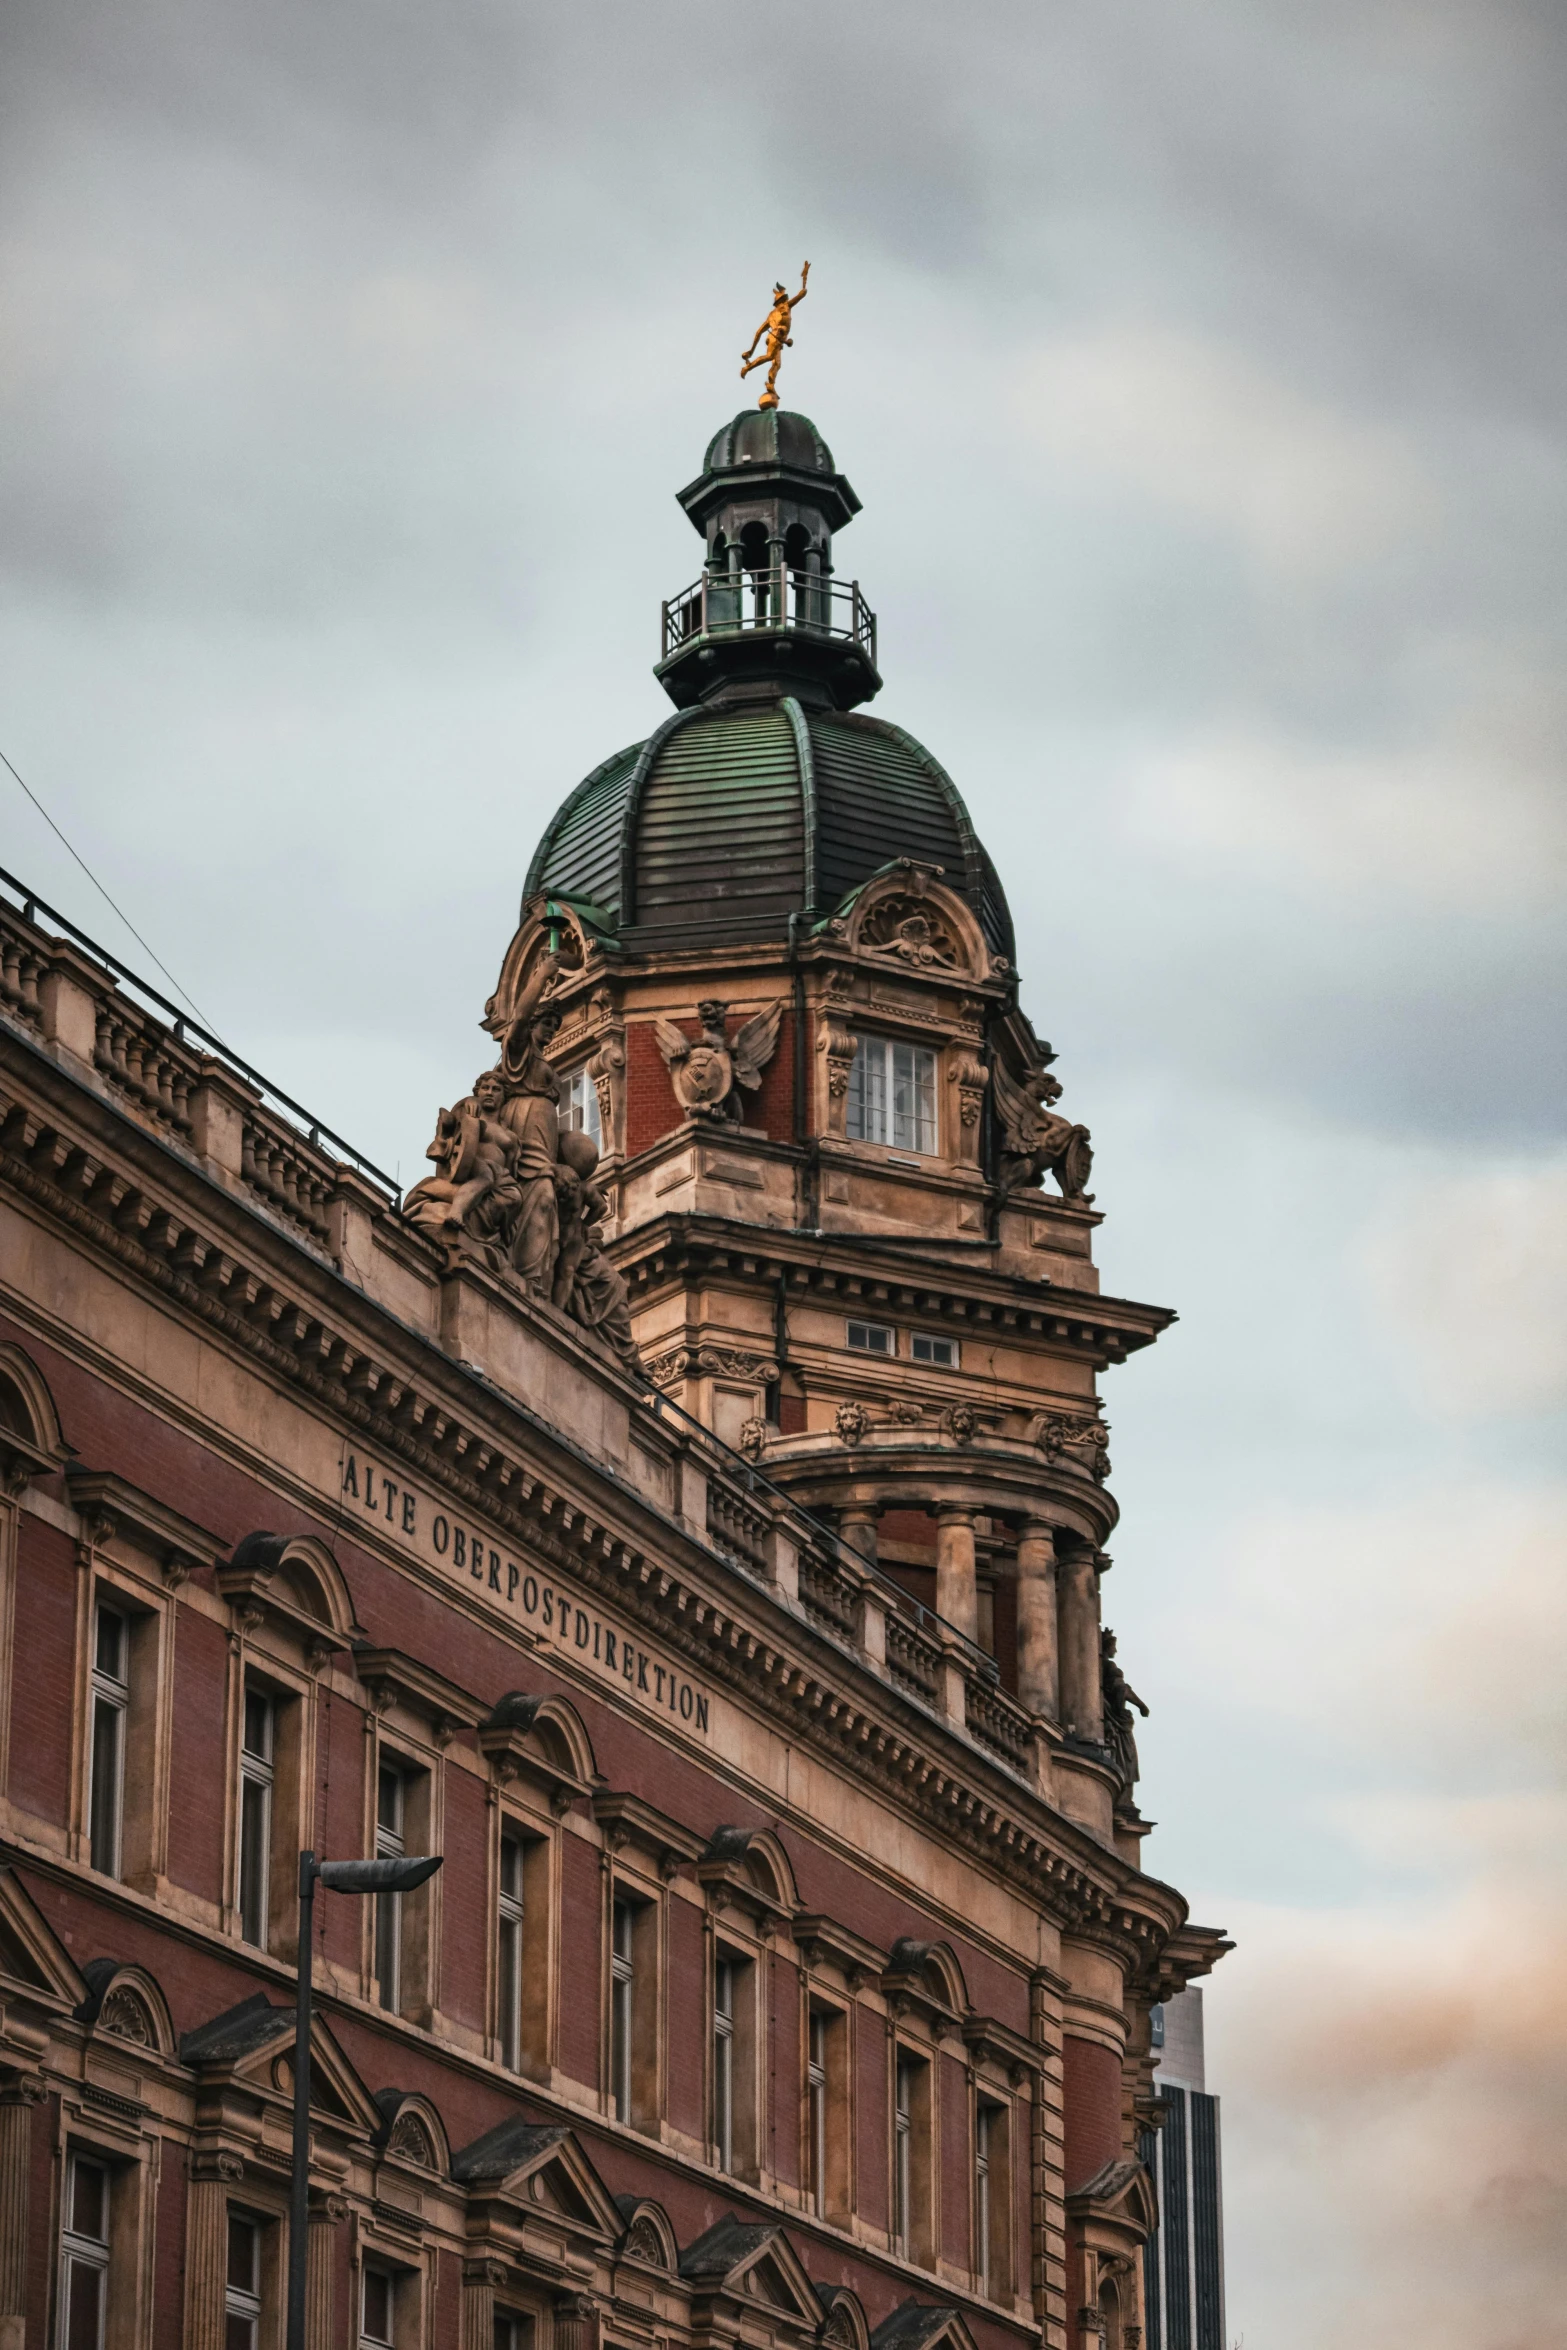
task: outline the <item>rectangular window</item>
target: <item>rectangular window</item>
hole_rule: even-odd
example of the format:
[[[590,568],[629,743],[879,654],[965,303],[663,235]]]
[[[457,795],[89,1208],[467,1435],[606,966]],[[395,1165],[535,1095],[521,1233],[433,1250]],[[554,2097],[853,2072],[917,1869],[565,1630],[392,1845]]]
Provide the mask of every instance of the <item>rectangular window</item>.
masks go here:
[[[384,1892],[375,1897],[375,1975],[379,2004],[395,2013],[400,2010],[402,1983],[402,1894]],[[401,1768],[384,1760],[378,1770],[377,1801],[376,1858],[399,1858],[405,1854],[406,1777]]]
[[[258,2350],[261,2337],[261,2227],[258,2222],[231,2211],[228,2218],[228,2234],[224,2350]]]
[[[846,1132],[849,1139],[879,1144],[921,1155],[933,1155],[937,1148],[936,1093],[936,1055],[929,1049],[864,1035],[858,1039],[851,1069],[846,1111]]]
[[[274,1700],[263,1690],[247,1685],[244,1694],[239,1800],[238,1904],[242,1939],[263,1950],[269,1946],[270,1867],[273,1826],[276,1714]]]
[[[363,2273],[362,2291],[361,2350],[395,2350],[395,2329],[401,2280],[394,2271],[367,2265]]]
[[[807,2182],[811,2209],[821,2218],[827,2214],[828,2105],[828,2016],[820,2009],[812,2009],[809,2016],[807,2076]]]
[[[592,1077],[584,1067],[572,1072],[563,1085],[562,1123],[566,1128],[587,1133],[598,1147],[602,1150],[602,1133],[597,1088]]]
[[[977,2103],[975,2119],[975,2268],[981,2294],[992,2300],[1007,2299],[1012,2291],[1010,2222],[1011,2216],[1010,2109],[1003,2104],[983,2099]]]
[[[894,2233],[896,2249],[907,2257],[910,2249],[913,2202],[913,2109],[915,2068],[911,2060],[899,2056],[896,2069],[894,2132]]]
[[[94,1655],[91,1688],[91,1740],[89,1824],[91,1866],[107,1875],[118,1877],[122,1866],[125,1755],[130,1704],[130,1627],[125,1615],[101,1602],[95,1610]]]
[[[893,2172],[894,2247],[908,2259],[930,2265],[930,2150],[931,2128],[929,2063],[900,2049],[895,2070]]]
[[[956,1368],[958,1363],[957,1341],[947,1337],[916,1331],[911,1334],[911,1357],[914,1362],[936,1367]]]
[[[525,2350],[531,2338],[531,2319],[512,2313],[496,2310],[493,2320],[493,2350]]]
[[[86,2156],[72,2155],[67,2170],[65,2216],[62,2245],[61,2320],[59,2339],[63,2350],[103,2350],[108,2302],[109,2238],[112,2181],[107,2165]]]
[[[727,2172],[734,2170],[735,2066],[735,2001],[738,1964],[730,1957],[720,1956],[715,1963],[713,2030],[713,2139],[718,2167]]]
[[[628,2124],[633,2120],[633,2039],[635,2015],[636,1971],[635,1967],[636,1905],[618,1898],[613,1904],[611,1971],[611,2087],[617,2119]]]
[[[520,2069],[523,2050],[524,1896],[526,1848],[522,1837],[503,1831],[500,1842],[497,1936],[497,2031],[502,2062],[514,2070]]]
[[[849,1349],[884,1357],[890,1357],[896,1354],[896,1333],[888,1326],[857,1320],[848,1320],[846,1327],[846,1342]]]

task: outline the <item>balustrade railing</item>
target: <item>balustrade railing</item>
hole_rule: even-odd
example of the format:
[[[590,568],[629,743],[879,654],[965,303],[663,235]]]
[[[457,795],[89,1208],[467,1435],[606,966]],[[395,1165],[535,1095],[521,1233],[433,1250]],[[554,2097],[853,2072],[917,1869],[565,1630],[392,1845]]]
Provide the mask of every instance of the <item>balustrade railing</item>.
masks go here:
[[[893,1682],[933,1707],[939,1703],[942,1650],[940,1641],[925,1631],[915,1622],[896,1614],[889,1614],[886,1623],[886,1655],[889,1675]]]
[[[1031,1716],[996,1686],[974,1683],[968,1689],[966,1702],[967,1726],[974,1739],[1014,1769],[1026,1769],[1032,1730]]]
[[[33,1034],[70,1040],[81,1022],[91,1026],[90,1059],[107,1091],[159,1133],[195,1148],[196,1104],[202,1088],[232,1076],[229,1099],[243,1107],[233,1160],[226,1169],[265,1204],[320,1242],[329,1236],[328,1205],[345,1161],[395,1205],[401,1190],[392,1179],[225,1045],[13,876],[0,868],[0,1010]],[[79,1021],[65,1008],[61,990],[80,1007]],[[86,1029],[71,1048],[88,1056]]]
[[[804,631],[857,645],[876,666],[877,619],[855,582],[841,582],[830,574],[779,566],[735,572],[704,571],[696,581],[662,604],[662,659],[705,637],[749,631]]]

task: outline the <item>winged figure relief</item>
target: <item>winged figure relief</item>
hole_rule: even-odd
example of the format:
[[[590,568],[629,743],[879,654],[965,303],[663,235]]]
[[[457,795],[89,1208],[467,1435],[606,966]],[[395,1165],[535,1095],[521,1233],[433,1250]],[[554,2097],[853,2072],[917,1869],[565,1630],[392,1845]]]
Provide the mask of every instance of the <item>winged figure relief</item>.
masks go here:
[[[742,1118],[742,1101],[736,1086],[755,1092],[776,1049],[783,1010],[781,999],[743,1022],[731,1042],[727,1032],[728,1004],[709,998],[696,1006],[701,1031],[697,1039],[688,1038],[674,1022],[660,1017],[654,1024],[656,1040],[670,1073],[675,1097],[688,1116]]]
[[[1058,1099],[1063,1088],[1044,1066],[1030,1066],[1021,1082],[1009,1075],[998,1055],[991,1067],[992,1091],[1001,1132],[1000,1178],[1004,1191],[1040,1185],[1046,1172],[1054,1173],[1064,1198],[1088,1202],[1093,1196],[1086,1191],[1093,1157],[1088,1127],[1072,1123],[1046,1106]]]

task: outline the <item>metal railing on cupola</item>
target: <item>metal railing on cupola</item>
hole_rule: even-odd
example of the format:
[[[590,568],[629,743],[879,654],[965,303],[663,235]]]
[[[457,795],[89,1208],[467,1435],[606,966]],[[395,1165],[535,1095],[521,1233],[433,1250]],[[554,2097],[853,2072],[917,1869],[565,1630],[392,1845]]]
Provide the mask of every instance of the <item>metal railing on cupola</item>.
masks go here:
[[[696,581],[662,604],[661,660],[703,638],[755,632],[797,631],[856,645],[875,668],[877,656],[877,622],[856,581],[843,582],[826,573],[779,565],[735,571],[705,570]]]

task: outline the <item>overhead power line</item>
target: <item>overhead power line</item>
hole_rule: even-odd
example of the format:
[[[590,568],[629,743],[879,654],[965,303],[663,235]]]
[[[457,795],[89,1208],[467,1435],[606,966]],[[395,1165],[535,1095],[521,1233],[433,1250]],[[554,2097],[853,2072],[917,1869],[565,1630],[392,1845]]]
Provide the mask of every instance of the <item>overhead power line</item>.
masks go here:
[[[24,793],[88,879],[149,957],[205,1025],[212,1028],[209,1018],[152,948],[90,868],[45,806],[4,752],[0,749],[0,759]]]

